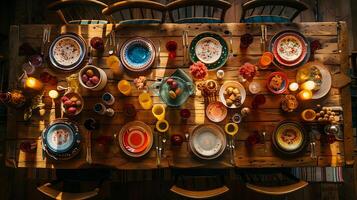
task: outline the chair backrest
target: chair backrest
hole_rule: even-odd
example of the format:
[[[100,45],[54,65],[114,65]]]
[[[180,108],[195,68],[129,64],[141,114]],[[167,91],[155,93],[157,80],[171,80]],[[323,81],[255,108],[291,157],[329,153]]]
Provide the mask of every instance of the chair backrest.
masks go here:
[[[167,9],[170,18],[173,23],[223,23],[226,11],[231,7],[231,3],[223,0],[178,0],[167,4]]]
[[[116,2],[103,9],[102,13],[105,15],[112,16],[115,22],[121,24],[142,24],[159,23],[163,23],[165,19],[166,6],[160,3],[152,1],[142,0],[129,0],[127,1],[122,1]]]
[[[228,187],[224,185],[224,177],[226,174],[226,170],[214,169],[193,169],[189,170],[185,169],[175,168],[172,171],[174,177],[174,185],[170,189],[170,191],[178,195],[189,198],[196,199],[203,199],[215,197],[222,195],[230,190]]]
[[[252,0],[242,4],[242,8],[241,23],[262,23],[266,22],[283,23],[289,23],[293,21],[300,13],[308,8],[305,4],[299,1],[293,0]]]
[[[244,172],[240,172],[242,175],[243,179],[246,183],[247,188],[259,193],[269,195],[283,195],[288,194],[303,188],[309,184],[304,181],[297,178],[290,173],[290,169],[284,168],[279,169],[272,169],[250,170],[245,170]]]
[[[56,11],[62,22],[66,24],[107,24],[110,20],[110,16],[102,15],[102,10],[108,6],[104,3],[97,0],[58,0],[48,5],[48,9],[52,11]]]

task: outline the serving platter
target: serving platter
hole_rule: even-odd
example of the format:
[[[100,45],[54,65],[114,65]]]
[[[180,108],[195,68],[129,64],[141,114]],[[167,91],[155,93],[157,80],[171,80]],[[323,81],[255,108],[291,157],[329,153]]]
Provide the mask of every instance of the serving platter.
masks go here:
[[[81,36],[73,33],[67,33],[60,35],[54,39],[49,48],[49,53],[48,53],[51,65],[55,68],[62,71],[66,72],[70,72],[78,69],[85,58],[87,50],[87,46],[84,40]]]
[[[310,51],[309,42],[305,36],[300,33],[296,31],[290,30],[286,30],[280,32],[273,36],[270,43],[269,50],[273,53],[274,57],[273,63],[278,67],[285,70],[295,70],[300,66],[307,62],[310,56]]]
[[[318,88],[313,91],[312,99],[319,99],[323,97],[328,94],[331,88],[332,84],[332,78],[328,68],[321,63],[316,61],[312,62],[309,62],[305,64],[305,65],[298,69],[296,77],[297,83],[301,84],[306,81],[310,80],[314,81]]]
[[[155,47],[152,41],[146,38],[140,37],[136,37],[128,40],[123,44],[120,50],[120,58],[122,63],[127,70],[135,72],[140,72],[144,71],[150,67],[153,63],[155,59],[156,55],[156,52]]]
[[[194,62],[200,61],[206,64],[208,70],[214,70],[218,69],[223,66],[226,62],[228,57],[228,47],[226,41],[219,35],[215,33],[209,32],[205,32],[196,36],[192,41],[189,48],[189,52],[191,61]]]
[[[66,160],[71,158],[78,154],[80,149],[80,145],[81,139],[78,127],[72,122],[66,118],[60,118],[55,120],[50,124],[46,127],[42,133],[42,137],[43,149],[49,156],[56,160]]]
[[[218,157],[224,152],[226,145],[226,137],[224,131],[218,126],[214,124],[203,124],[198,126],[194,129],[190,138],[189,144],[192,151],[196,156],[202,159],[206,160],[210,160],[214,159]]]
[[[118,141],[120,147],[125,154],[131,157],[141,157],[148,153],[150,150],[152,146],[153,142],[153,134],[150,127],[143,122],[139,121],[133,121],[124,125],[121,129],[117,137],[117,141]]]

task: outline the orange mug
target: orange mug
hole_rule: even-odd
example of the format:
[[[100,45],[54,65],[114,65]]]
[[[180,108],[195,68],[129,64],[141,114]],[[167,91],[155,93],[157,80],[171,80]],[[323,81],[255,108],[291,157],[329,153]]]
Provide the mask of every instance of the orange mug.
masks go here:
[[[261,69],[265,69],[268,68],[273,61],[274,56],[273,55],[271,52],[264,52],[259,61],[259,66]]]

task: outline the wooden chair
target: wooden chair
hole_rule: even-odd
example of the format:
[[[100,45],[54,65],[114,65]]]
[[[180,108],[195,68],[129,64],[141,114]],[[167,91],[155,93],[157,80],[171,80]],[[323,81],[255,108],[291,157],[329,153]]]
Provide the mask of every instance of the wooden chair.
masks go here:
[[[232,6],[229,2],[222,0],[178,0],[173,2],[172,2],[167,5],[167,9],[170,18],[173,23],[223,23],[226,11]]]
[[[65,24],[80,24],[84,25],[87,24],[106,24],[110,22],[110,16],[102,15],[102,9],[106,8],[107,4],[97,0],[58,0],[48,5],[48,9],[52,11],[56,11],[61,20]]]
[[[242,13],[241,17],[240,22],[245,23],[291,23],[300,13],[308,8],[305,4],[299,1],[293,0],[252,0],[242,4]]]
[[[89,169],[67,170],[56,170],[57,181],[56,179],[50,183],[46,183],[36,188],[40,191],[40,192],[49,197],[54,199],[63,200],[79,200],[88,199],[97,196],[100,190],[101,183],[107,179],[109,179],[110,173],[109,169],[97,169]],[[64,184],[63,188],[65,188],[65,184],[69,182],[76,182],[77,184],[84,181],[89,182],[96,182],[96,187],[92,191],[84,192],[79,192],[77,193],[61,191],[54,188],[53,187],[62,182]]]
[[[192,170],[192,169],[187,170],[183,169],[173,169],[174,179],[174,185],[170,189],[170,191],[178,195],[189,198],[198,199],[202,199],[216,197],[224,194],[230,190],[227,186],[223,185],[225,172],[221,170],[196,169]],[[212,183],[208,186],[207,183]],[[221,181],[217,181],[218,178]],[[209,187],[209,189],[206,188]]]
[[[131,0],[125,1],[119,1],[114,3],[103,9],[102,14],[109,16],[111,15],[114,19],[115,23],[124,24],[148,24],[163,23],[165,19],[165,13],[166,9],[165,5],[157,2],[144,0]]]
[[[239,172],[243,178],[246,184],[247,188],[259,193],[269,195],[285,195],[294,192],[307,186],[308,184],[307,182],[298,179],[292,175],[288,169],[256,169],[252,170],[246,170]]]

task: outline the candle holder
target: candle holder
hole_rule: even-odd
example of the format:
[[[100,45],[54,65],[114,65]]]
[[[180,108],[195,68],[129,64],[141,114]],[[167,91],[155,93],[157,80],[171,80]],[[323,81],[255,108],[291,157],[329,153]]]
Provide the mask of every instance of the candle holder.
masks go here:
[[[300,91],[297,96],[300,100],[310,100],[312,98],[312,94],[311,90],[307,90],[305,89],[301,91]]]

